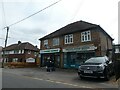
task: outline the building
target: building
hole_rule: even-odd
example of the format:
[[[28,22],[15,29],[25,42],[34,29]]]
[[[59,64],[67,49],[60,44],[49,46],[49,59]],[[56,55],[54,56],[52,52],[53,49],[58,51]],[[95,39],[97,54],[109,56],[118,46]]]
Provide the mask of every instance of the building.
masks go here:
[[[17,44],[14,44],[10,45],[3,49],[5,52],[5,58],[4,62],[21,62],[30,63],[34,63],[35,64],[36,63],[36,59],[38,55],[39,51],[39,49],[35,46],[34,46],[28,42],[22,43],[21,44],[21,40],[20,42],[19,40]]]
[[[91,57],[96,56],[103,56],[108,55],[108,51],[112,49],[112,42],[113,40],[110,35],[109,35],[98,25],[90,23],[83,21],[78,21],[67,25],[66,26],[59,29],[54,32],[50,33],[50,34],[43,37],[39,39],[40,41],[40,48],[41,62],[41,66],[45,66],[45,63],[47,59],[51,59],[54,60],[56,67],[65,68],[78,68],[79,65],[85,60]],[[110,52],[109,55],[110,57]]]

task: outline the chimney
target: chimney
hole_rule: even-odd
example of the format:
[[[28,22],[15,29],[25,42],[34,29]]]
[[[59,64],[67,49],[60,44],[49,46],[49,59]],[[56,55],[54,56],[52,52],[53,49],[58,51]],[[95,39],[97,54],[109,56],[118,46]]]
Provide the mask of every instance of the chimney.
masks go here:
[[[18,44],[21,44],[21,41],[18,41]]]
[[[37,48],[37,44],[35,47]]]

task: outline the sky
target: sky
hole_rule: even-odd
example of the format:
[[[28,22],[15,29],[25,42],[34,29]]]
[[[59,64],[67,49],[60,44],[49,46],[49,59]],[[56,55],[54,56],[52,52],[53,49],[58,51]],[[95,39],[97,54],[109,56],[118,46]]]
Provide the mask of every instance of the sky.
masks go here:
[[[118,44],[118,4],[119,0],[61,0],[60,2],[33,16],[21,22],[14,25],[9,28],[9,33],[8,37],[7,46],[19,42],[17,41],[25,42],[29,42],[34,45],[40,47],[40,43],[39,39],[44,36],[50,34],[50,33],[59,29],[71,23],[82,20],[88,22],[99,25],[114,39],[114,42],[112,43]],[[3,46],[4,48],[6,33],[6,27],[4,30],[4,27],[8,26],[27,17],[32,14],[44,8],[57,1],[59,0],[0,0],[0,46]]]

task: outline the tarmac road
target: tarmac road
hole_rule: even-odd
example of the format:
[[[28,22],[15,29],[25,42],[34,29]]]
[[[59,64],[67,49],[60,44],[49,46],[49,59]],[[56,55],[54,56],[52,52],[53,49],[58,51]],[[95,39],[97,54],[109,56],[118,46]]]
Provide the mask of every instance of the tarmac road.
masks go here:
[[[23,85],[19,85],[24,88],[26,85],[29,89],[29,86],[35,88],[33,87],[46,88],[112,88],[117,89],[118,86],[115,84],[113,84],[103,80],[104,79],[93,79],[89,78],[82,80],[79,79],[77,73],[78,72],[74,70],[58,69],[54,72],[46,72],[46,69],[44,68],[18,68],[12,69],[6,68],[8,69],[3,69],[3,87],[15,87],[19,84],[20,84],[20,83],[24,85],[22,86]],[[16,80],[15,82],[17,83],[14,84],[18,84],[16,85],[12,84],[11,86],[10,83],[11,85],[11,80],[13,83],[14,81],[12,81],[12,80]],[[29,82],[31,83],[27,85],[27,83],[28,82]],[[18,82],[19,80],[21,82],[19,83]],[[26,81],[23,80],[27,80],[27,82]],[[8,81],[10,82],[5,82]]]

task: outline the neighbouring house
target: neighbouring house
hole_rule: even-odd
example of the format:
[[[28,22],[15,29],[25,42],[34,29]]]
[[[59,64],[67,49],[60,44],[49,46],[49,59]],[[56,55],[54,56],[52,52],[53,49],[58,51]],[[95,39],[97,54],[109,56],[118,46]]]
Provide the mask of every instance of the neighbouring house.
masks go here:
[[[13,44],[8,46],[5,48],[2,49],[5,51],[5,57],[4,61],[5,63],[10,62],[8,63],[12,62],[21,63],[19,62],[23,63],[26,63],[34,65],[36,65],[36,62],[38,61],[36,61],[38,57],[39,53],[38,55],[39,51],[39,49],[35,46],[34,46],[28,42],[21,43],[23,42],[19,41],[18,42],[17,44]]]
[[[103,56],[107,55],[110,57],[111,57],[111,53],[110,50],[112,50],[112,41],[113,41],[112,37],[108,34],[98,25],[90,23],[83,21],[78,21],[67,25],[66,26],[59,29],[54,32],[50,33],[50,34],[43,37],[39,39],[40,41],[40,46],[41,66],[45,66],[46,60],[49,59],[54,60],[55,64],[56,67],[61,68],[78,68],[78,67],[82,62],[91,57],[98,56]],[[109,54],[107,53],[110,52]]]

